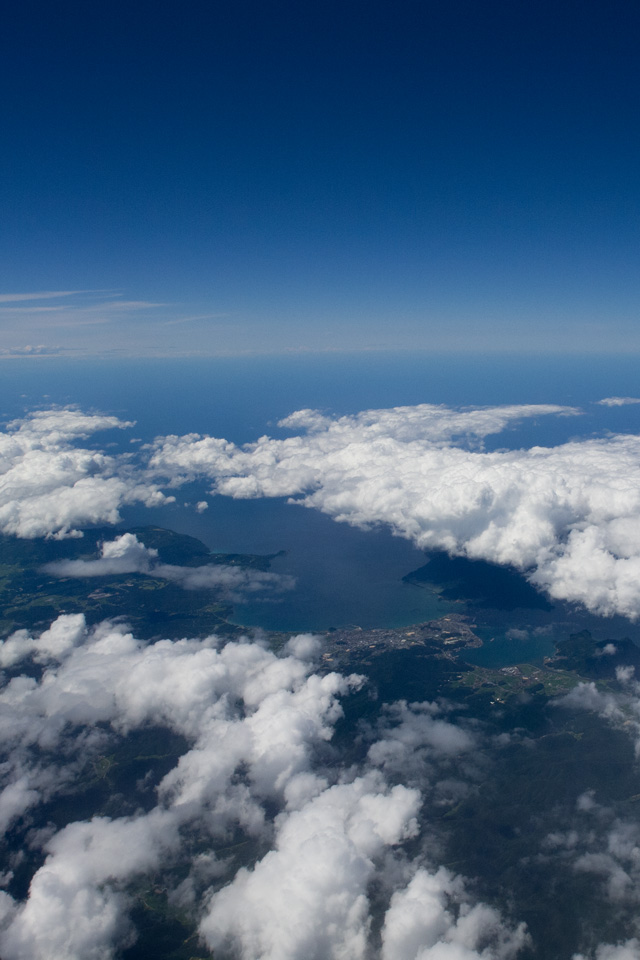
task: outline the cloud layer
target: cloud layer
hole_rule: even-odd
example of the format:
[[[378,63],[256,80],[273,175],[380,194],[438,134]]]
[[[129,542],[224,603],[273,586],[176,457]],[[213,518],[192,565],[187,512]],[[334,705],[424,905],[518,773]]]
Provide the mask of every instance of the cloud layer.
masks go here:
[[[108,416],[87,415],[71,408],[35,412],[27,418],[11,422],[5,433],[0,433],[0,532],[27,538],[43,536],[79,536],[82,525],[119,522],[119,507],[125,504],[139,502],[149,506],[159,505],[167,499],[157,486],[132,473],[125,461],[78,445],[79,441],[98,431],[128,427],[133,425]]]
[[[0,729],[4,751],[0,808],[6,829],[21,820],[27,825],[40,804],[70,790],[82,769],[133,731],[156,726],[184,736],[188,748],[158,784],[154,802],[116,817],[98,816],[56,828],[30,830],[28,842],[46,856],[33,875],[27,899],[21,902],[0,892],[0,951],[6,960],[104,960],[135,937],[129,918],[131,881],[161,871],[173,902],[192,914],[207,945],[217,951],[228,948],[246,958],[280,960],[361,960],[379,953],[372,941],[371,883],[388,888],[380,957],[388,960],[512,958],[527,939],[523,926],[508,925],[493,909],[470,901],[461,878],[405,856],[402,843],[417,836],[422,797],[419,788],[393,781],[391,755],[412,747],[433,759],[471,750],[474,739],[440,716],[441,708],[431,704],[397,705],[382,720],[383,741],[372,743],[366,762],[350,766],[322,763],[321,755],[342,712],[339,700],[362,685],[361,677],[314,673],[318,642],[306,634],[291,639],[279,657],[258,643],[205,640],[158,641],[145,647],[122,626],[106,622],[88,630],[81,615],[62,616],[38,636],[17,632],[0,649],[11,675],[0,692]],[[215,849],[237,834],[258,840],[265,851],[249,867],[216,857]],[[18,671],[34,662],[42,667],[39,676]],[[171,880],[176,864],[183,879]]]
[[[80,445],[91,432],[129,426],[113,417],[89,416],[72,409],[41,411],[11,425],[0,437],[0,531],[24,537],[78,535],[81,525],[118,522],[120,506],[137,501],[152,507],[169,499],[161,489],[196,479],[210,479],[213,493],[237,498],[287,497],[341,521],[364,527],[383,523],[424,550],[443,549],[454,555],[511,565],[553,598],[578,602],[597,614],[640,616],[640,436],[621,435],[570,441],[559,446],[486,452],[482,448],[484,437],[501,432],[523,418],[577,415],[576,409],[543,404],[459,410],[430,405],[365,411],[355,416],[331,419],[308,409],[293,414],[279,425],[296,433],[285,439],[265,437],[243,448],[219,438],[191,434],[158,438],[136,456],[112,456]],[[153,571],[192,586],[223,574],[207,567],[184,578],[164,564],[164,575],[156,564]],[[99,560],[104,571],[125,563],[117,544]],[[133,563],[131,548],[126,561]]]
[[[483,452],[482,438],[501,431],[518,419],[543,415],[575,415],[575,409],[549,406],[502,407],[463,411],[426,405],[372,411],[333,420],[311,410],[300,411],[280,423],[297,434],[286,439],[263,438],[241,448],[224,440],[196,435],[160,438],[154,443],[149,464],[151,472],[176,484],[198,477],[209,477],[213,483],[212,492],[236,498],[290,497],[303,506],[316,508],[337,520],[364,527],[382,523],[423,549],[443,549],[454,555],[512,565],[553,598],[580,602],[593,612],[606,615],[617,613],[635,619],[640,613],[640,437],[627,435],[573,441],[558,446]]]
[[[106,960],[135,937],[130,920],[133,881],[161,874],[170,902],[190,914],[208,948],[252,960],[510,960],[528,943],[526,929],[474,898],[465,879],[438,865],[430,850],[423,805],[452,805],[471,793],[481,778],[481,732],[472,723],[454,719],[446,704],[398,702],[381,707],[360,730],[359,759],[344,763],[332,741],[343,699],[363,685],[361,677],[316,671],[317,640],[306,634],[291,640],[279,657],[261,643],[203,639],[161,640],[145,646],[122,624],[104,623],[88,630],[82,615],[62,616],[42,632],[19,631],[0,644],[0,738],[0,826],[43,855],[24,900],[0,891],[0,952],[5,960]],[[295,435],[239,447],[224,440],[193,435],[159,438],[138,457],[113,457],[83,445],[93,431],[127,427],[123,421],[66,410],[45,411],[13,424],[1,440],[0,527],[21,537],[74,535],[83,524],[115,522],[122,504],[163,502],[162,488],[205,477],[217,494],[235,497],[284,496],[356,526],[383,523],[420,546],[513,565],[551,596],[578,601],[596,612],[640,615],[640,439],[630,435],[575,441],[556,447],[484,452],[482,442],[523,417],[576,415],[572,408],[529,406],[460,411],[423,405],[333,419],[302,410],[281,424]],[[187,744],[173,767],[147,787],[143,776],[122,812],[43,828],[38,812],[45,803],[70,795],[89,766],[137,731],[168,730]],[[97,559],[56,563],[49,570],[61,576],[90,577],[134,573],[173,580],[188,589],[221,588],[231,594],[287,586],[275,575],[222,566],[181,567],[158,562],[157,553],[127,533],[102,544]],[[599,833],[583,828],[550,834],[540,855],[562,857],[576,875],[596,877],[611,904],[636,903],[640,840],[636,826],[612,815]],[[581,683],[563,700],[565,707],[592,710],[640,740],[639,685],[623,667],[616,693]],[[595,960],[639,960],[638,940],[597,947]],[[216,852],[240,836],[255,852],[244,863]],[[594,817],[597,804],[585,794],[580,811]]]

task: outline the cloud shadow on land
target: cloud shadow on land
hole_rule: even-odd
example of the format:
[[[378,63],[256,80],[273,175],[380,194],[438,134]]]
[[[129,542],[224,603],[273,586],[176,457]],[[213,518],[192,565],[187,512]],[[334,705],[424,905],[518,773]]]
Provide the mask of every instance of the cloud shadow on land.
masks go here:
[[[427,563],[403,578],[405,582],[416,585],[441,585],[440,595],[444,599],[452,601],[468,601],[476,607],[509,611],[519,609],[552,610],[553,606],[515,570],[480,560],[472,560],[462,557],[451,557],[443,552],[427,553]]]

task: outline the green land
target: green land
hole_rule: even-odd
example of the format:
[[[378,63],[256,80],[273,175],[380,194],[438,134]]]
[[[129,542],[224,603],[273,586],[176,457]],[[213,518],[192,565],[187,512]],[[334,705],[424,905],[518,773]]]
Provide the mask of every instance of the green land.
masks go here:
[[[186,590],[170,580],[141,573],[84,577],[58,577],[46,572],[44,566],[59,560],[96,560],[101,541],[113,539],[114,529],[95,529],[86,532],[82,538],[63,540],[19,540],[4,536],[0,537],[0,638],[18,629],[44,629],[60,614],[83,613],[89,625],[115,616],[130,623],[136,635],[144,639],[160,636],[171,639],[184,636],[203,636],[214,632],[227,636],[237,635],[239,628],[229,623],[232,608],[222,589]],[[141,527],[117,531],[133,533],[145,547],[158,550],[158,562],[184,567],[195,567],[223,565],[264,571],[268,569],[272,556],[212,553],[198,539],[156,527]]]
[[[360,735],[364,723],[376,724],[381,702],[446,701],[448,714],[476,731],[484,747],[478,757],[451,760],[449,777],[464,784],[459,799],[445,801],[430,792],[426,770],[423,834],[406,846],[409,857],[437,851],[437,861],[469,878],[477,897],[527,922],[535,945],[523,960],[569,960],[578,942],[583,950],[600,941],[615,942],[632,930],[632,919],[610,909],[597,876],[577,873],[560,859],[551,869],[541,854],[546,836],[573,821],[577,796],[590,789],[621,820],[639,821],[640,777],[628,731],[587,712],[561,708],[562,697],[579,682],[593,682],[601,691],[619,692],[616,667],[640,666],[640,650],[629,640],[597,641],[584,630],[558,642],[556,657],[494,669],[465,662],[465,650],[480,645],[468,616],[449,617],[400,631],[332,631],[326,635],[320,670],[355,670],[368,678],[362,689],[343,701],[344,712],[323,762],[333,766],[365,762],[368,741]],[[59,560],[97,558],[101,540],[113,538],[113,530],[92,530],[76,541],[0,539],[0,637],[22,628],[41,632],[61,613],[83,613],[89,624],[116,617],[130,623],[135,635],[146,640],[215,634],[230,640],[245,632],[231,621],[232,605],[221,590],[185,590],[176,583],[145,573],[62,579],[44,572],[43,565]],[[70,822],[97,816],[119,817],[154,807],[156,786],[189,747],[185,740],[163,728],[146,728],[124,736],[110,735],[108,752],[90,756],[74,782],[11,829],[4,844],[7,858],[23,851],[7,890],[18,899],[27,896],[30,879],[43,862],[43,853],[25,841],[30,830],[46,825],[58,830]],[[189,839],[189,858],[129,885],[138,940],[121,954],[123,960],[193,960],[209,956],[197,939],[195,918],[171,905],[166,894],[186,877],[193,855],[212,851],[211,836],[195,832]],[[130,529],[145,546],[156,549],[161,563],[195,567],[217,563],[267,571],[272,557],[211,553],[198,540],[155,527]],[[227,870],[215,883],[224,886],[241,866],[250,866],[267,852],[263,844],[239,831],[213,847]],[[269,639],[276,650],[288,636],[276,633]],[[485,599],[488,588],[483,584],[477,595]]]

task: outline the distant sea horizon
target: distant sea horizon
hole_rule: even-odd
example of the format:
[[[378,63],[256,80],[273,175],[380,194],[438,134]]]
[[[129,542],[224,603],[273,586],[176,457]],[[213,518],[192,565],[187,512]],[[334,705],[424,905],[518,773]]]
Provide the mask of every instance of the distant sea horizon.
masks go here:
[[[6,359],[0,363],[0,419],[7,420],[39,406],[73,404],[136,419],[146,435],[183,432],[187,419],[191,432],[209,432],[242,444],[272,431],[277,421],[297,409],[313,407],[334,415],[352,414],[364,409],[431,403],[452,406],[478,406],[520,403],[551,403],[582,406],[610,396],[633,396],[640,393],[640,358],[634,355],[474,354],[375,351],[359,353],[309,353],[236,357],[95,359],[91,358],[44,358]],[[636,431],[640,422],[640,413],[631,406],[589,409],[589,430]],[[551,444],[585,430],[576,419],[548,418],[536,428],[537,442]],[[530,431],[519,429],[500,435],[500,445],[511,447],[529,439]]]

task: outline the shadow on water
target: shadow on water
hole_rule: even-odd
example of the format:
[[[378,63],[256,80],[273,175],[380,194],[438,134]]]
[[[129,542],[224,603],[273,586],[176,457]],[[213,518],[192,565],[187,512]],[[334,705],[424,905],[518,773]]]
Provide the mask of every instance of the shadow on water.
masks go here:
[[[428,555],[428,563],[404,577],[405,582],[421,585],[439,585],[441,598],[452,601],[466,601],[481,609],[487,608],[501,610],[528,609],[550,611],[553,606],[516,571],[480,560],[471,560],[461,557],[451,557],[442,552],[436,552]]]

